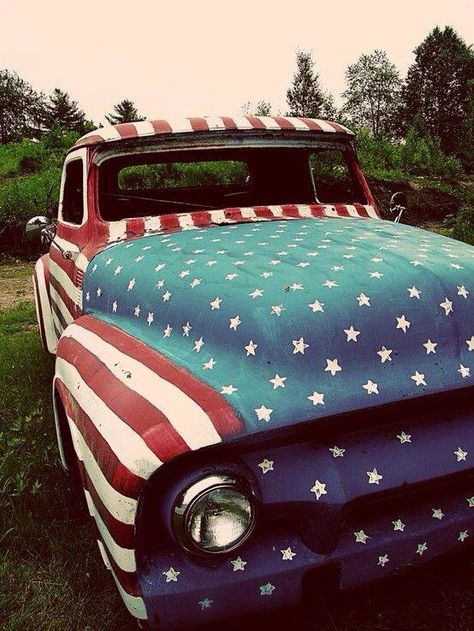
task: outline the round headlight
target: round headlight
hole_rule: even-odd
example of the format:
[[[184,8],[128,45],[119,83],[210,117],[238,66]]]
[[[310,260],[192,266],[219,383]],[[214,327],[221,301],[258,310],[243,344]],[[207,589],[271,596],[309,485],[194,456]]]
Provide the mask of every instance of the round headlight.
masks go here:
[[[226,476],[209,476],[192,485],[178,500],[174,507],[173,522],[175,533],[182,544],[187,549],[210,553],[219,553],[231,551],[243,543],[249,536],[253,530],[255,519],[255,511],[251,493],[234,479]]]

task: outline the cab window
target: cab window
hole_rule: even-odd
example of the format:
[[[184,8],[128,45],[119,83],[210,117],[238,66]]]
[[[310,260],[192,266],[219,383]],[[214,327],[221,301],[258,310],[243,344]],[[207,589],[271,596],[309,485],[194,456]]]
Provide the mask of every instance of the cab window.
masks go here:
[[[65,169],[65,178],[62,205],[62,221],[76,225],[81,225],[83,221],[84,217],[83,190],[83,163],[81,159],[76,159],[67,163]]]

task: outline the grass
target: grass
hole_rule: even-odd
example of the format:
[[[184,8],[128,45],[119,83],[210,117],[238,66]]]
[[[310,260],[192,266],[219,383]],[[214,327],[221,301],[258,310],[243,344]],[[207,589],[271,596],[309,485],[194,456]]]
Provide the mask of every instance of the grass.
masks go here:
[[[103,566],[97,549],[93,524],[73,500],[67,478],[59,465],[50,397],[53,362],[40,347],[34,308],[31,302],[21,302],[14,307],[0,314],[0,629],[6,631],[132,631],[136,627],[126,612],[110,576]],[[305,627],[317,631],[428,631],[434,629],[458,631],[470,631],[474,625],[474,567],[470,565],[454,573],[436,575],[431,582],[417,583],[390,602],[377,605],[370,595],[333,607],[325,615],[319,603],[314,603],[311,623]],[[263,620],[259,625],[286,630],[296,623],[292,617],[276,615]],[[0,277],[9,276],[5,267],[0,266]],[[23,275],[15,265],[12,276]],[[25,275],[29,274],[30,266],[24,265]],[[255,626],[247,623],[246,628],[252,630]],[[235,627],[228,624],[228,631]]]

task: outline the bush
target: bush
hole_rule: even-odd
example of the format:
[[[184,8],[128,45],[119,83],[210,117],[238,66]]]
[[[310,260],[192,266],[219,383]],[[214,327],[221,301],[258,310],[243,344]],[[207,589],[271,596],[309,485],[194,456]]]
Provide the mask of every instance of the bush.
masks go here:
[[[474,205],[465,205],[461,206],[456,215],[454,220],[453,233],[454,238],[467,243],[474,245]]]

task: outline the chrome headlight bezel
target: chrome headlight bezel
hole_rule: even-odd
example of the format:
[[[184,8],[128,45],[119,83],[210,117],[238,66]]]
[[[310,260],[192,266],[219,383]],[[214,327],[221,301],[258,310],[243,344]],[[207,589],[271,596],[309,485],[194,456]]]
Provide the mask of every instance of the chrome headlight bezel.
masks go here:
[[[254,529],[256,521],[256,508],[255,497],[250,484],[246,481],[230,475],[214,474],[202,478],[194,483],[178,496],[172,511],[172,524],[174,533],[178,541],[187,551],[203,555],[221,555],[233,551],[247,541]],[[239,494],[248,501],[250,510],[250,520],[246,529],[240,537],[230,544],[217,549],[207,549],[200,546],[192,537],[189,530],[189,522],[194,506],[209,493],[222,489],[229,489]]]

